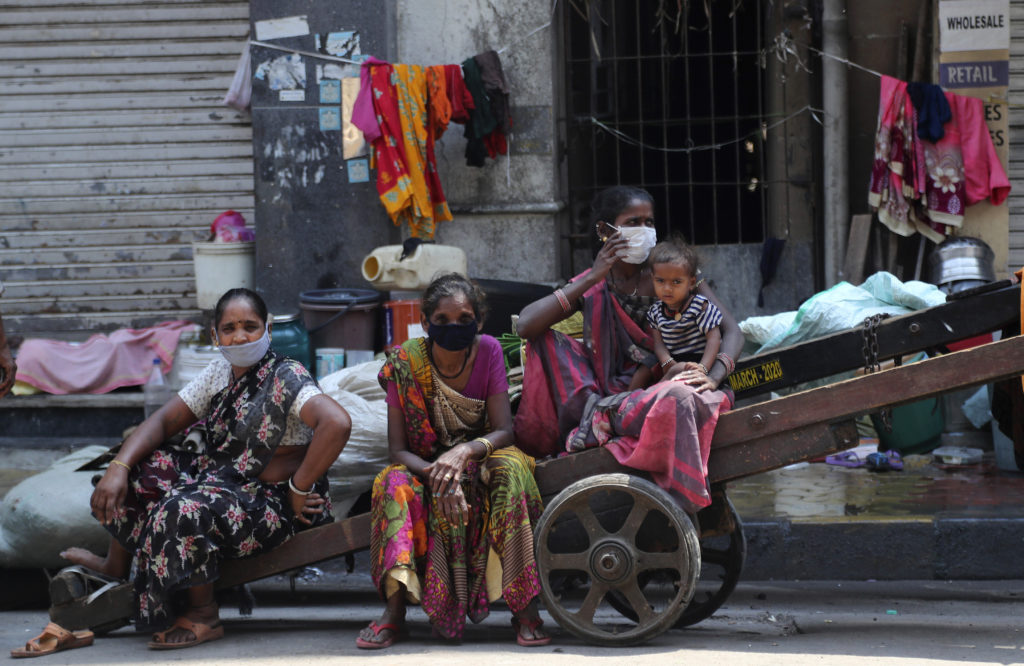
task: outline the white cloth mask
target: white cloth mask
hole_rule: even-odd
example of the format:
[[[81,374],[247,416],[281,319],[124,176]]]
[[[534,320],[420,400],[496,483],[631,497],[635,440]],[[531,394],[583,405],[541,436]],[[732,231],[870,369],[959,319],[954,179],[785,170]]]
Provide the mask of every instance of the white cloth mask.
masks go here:
[[[657,243],[656,231],[653,227],[641,226],[635,227],[619,227],[619,234],[629,241],[628,249],[619,256],[625,263],[640,264],[646,261],[650,252]]]
[[[218,336],[216,340],[220,353],[232,366],[249,368],[260,361],[266,354],[270,346],[269,323],[261,338],[252,342],[236,345],[220,345]]]

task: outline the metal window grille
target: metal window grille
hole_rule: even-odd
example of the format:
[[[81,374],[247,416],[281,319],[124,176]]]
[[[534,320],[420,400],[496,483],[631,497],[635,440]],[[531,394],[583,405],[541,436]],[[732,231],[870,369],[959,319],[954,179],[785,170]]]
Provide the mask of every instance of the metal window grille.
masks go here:
[[[766,234],[765,152],[760,128],[765,115],[763,96],[766,75],[762,63],[764,18],[760,2],[693,2],[677,28],[674,12],[678,3],[655,0],[575,0],[564,4],[569,196],[575,220],[569,238],[574,249],[596,242],[587,222],[589,201],[598,190],[621,183],[646,188],[655,198],[659,237],[676,231],[697,245],[762,242]],[[749,137],[716,149],[701,148]]]

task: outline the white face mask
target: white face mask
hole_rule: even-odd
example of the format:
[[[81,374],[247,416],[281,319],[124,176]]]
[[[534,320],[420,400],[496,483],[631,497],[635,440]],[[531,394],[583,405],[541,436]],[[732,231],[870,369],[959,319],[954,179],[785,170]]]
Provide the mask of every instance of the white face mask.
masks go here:
[[[629,241],[628,251],[619,256],[625,263],[640,264],[645,261],[657,242],[656,232],[654,228],[645,226],[619,227],[619,233]]]
[[[221,346],[215,332],[215,340],[222,355],[234,367],[251,367],[261,360],[266,354],[270,346],[269,323],[261,338],[255,341],[244,344]]]

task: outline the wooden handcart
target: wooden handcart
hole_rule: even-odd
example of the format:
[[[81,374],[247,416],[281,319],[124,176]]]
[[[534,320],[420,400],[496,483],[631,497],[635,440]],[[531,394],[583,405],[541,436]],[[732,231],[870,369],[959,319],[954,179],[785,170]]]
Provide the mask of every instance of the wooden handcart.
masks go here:
[[[688,626],[711,616],[727,598],[740,578],[746,551],[742,522],[726,496],[726,482],[853,447],[859,441],[854,419],[881,409],[1024,374],[1024,336],[1015,335],[958,352],[941,354],[947,344],[995,331],[1019,331],[1020,287],[1004,284],[932,308],[871,323],[869,327],[836,334],[741,361],[730,379],[742,404],[753,396],[793,385],[926,350],[938,355],[910,365],[899,366],[733,409],[720,417],[713,440],[708,470],[714,503],[694,517],[683,512],[667,493],[635,470],[624,468],[605,449],[595,449],[541,462],[535,474],[546,508],[534,531],[544,606],[561,626],[587,642],[604,645],[629,645],[644,642],[674,626]],[[272,552],[223,563],[219,587],[232,587],[369,547],[370,516],[363,514],[303,532]],[[71,629],[82,623],[69,607],[52,606],[51,619]],[[119,590],[126,616],[130,594],[126,585]]]

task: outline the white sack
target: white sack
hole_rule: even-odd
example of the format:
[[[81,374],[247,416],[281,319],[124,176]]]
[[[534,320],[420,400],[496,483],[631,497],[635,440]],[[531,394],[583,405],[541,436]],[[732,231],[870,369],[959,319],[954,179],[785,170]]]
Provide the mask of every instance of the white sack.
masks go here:
[[[0,504],[0,568],[56,568],[67,566],[68,562],[59,557],[59,553],[70,546],[80,546],[99,554],[106,554],[110,535],[90,513],[90,499],[93,489],[91,479],[98,471],[75,472],[75,469],[104,453],[107,449],[101,446],[88,446],[54,462],[50,468],[21,482],[9,491]]]

